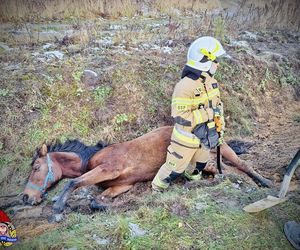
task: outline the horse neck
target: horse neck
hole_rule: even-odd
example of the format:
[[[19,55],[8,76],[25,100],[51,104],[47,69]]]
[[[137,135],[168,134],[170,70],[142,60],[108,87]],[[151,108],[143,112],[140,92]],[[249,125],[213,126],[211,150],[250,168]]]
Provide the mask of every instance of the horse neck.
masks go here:
[[[58,166],[61,170],[62,174],[61,178],[72,178],[80,176],[84,173],[84,171],[82,167],[82,161],[80,157],[75,153],[71,152],[56,152],[51,154],[51,157],[54,162],[56,162],[56,166]]]

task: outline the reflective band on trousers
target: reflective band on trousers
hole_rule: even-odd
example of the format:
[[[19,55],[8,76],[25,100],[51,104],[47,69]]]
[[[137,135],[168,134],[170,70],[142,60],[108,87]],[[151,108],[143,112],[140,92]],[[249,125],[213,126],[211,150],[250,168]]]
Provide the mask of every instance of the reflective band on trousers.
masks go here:
[[[207,127],[210,128],[216,127],[215,126],[215,122],[209,122],[208,124],[207,122]]]
[[[175,126],[173,130],[173,135],[180,140],[187,143],[195,145],[199,145],[200,144],[200,140],[194,135],[190,133]]]
[[[168,187],[169,185],[161,180],[159,180],[161,179],[157,176],[156,175],[153,181],[154,185],[155,185],[163,189],[169,188]]]

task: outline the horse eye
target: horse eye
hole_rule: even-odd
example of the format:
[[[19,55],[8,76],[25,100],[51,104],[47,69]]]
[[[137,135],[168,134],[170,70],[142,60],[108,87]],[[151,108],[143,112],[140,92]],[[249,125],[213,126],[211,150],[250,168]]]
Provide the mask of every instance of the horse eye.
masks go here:
[[[38,171],[40,167],[40,165],[34,165],[33,168],[34,171]]]

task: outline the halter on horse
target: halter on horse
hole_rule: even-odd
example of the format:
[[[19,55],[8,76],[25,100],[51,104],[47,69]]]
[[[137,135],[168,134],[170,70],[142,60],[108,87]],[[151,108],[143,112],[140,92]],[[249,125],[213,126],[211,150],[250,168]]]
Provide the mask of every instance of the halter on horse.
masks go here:
[[[45,178],[42,186],[37,185],[30,181],[29,180],[26,186],[28,188],[39,190],[41,192],[42,196],[46,195],[46,190],[49,184],[50,184],[51,187],[51,184],[55,182],[55,177],[53,171],[53,163],[51,159],[50,154],[47,154],[47,162],[48,172],[46,178]]]

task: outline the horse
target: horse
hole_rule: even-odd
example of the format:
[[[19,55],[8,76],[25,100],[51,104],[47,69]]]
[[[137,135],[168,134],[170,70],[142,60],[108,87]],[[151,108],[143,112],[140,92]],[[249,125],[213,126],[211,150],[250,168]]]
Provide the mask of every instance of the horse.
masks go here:
[[[37,149],[32,161],[32,170],[23,194],[23,202],[27,204],[35,205],[41,202],[48,188],[49,188],[63,178],[74,178],[67,182],[53,207],[54,213],[61,213],[64,209],[66,202],[73,191],[77,188],[96,184],[105,189],[100,195],[101,199],[109,198],[113,198],[131,189],[135,183],[148,181],[152,180],[166,159],[167,148],[170,142],[173,126],[165,126],[154,130],[135,139],[125,142],[108,145],[101,142],[93,146],[87,146],[77,140],[71,141],[67,141],[63,144],[48,145],[44,144],[38,149]],[[226,143],[221,145],[221,154],[236,167],[250,176],[256,182],[263,186],[267,187],[271,185],[271,181],[263,177],[245,164]],[[216,170],[209,168],[207,170],[215,174]]]

